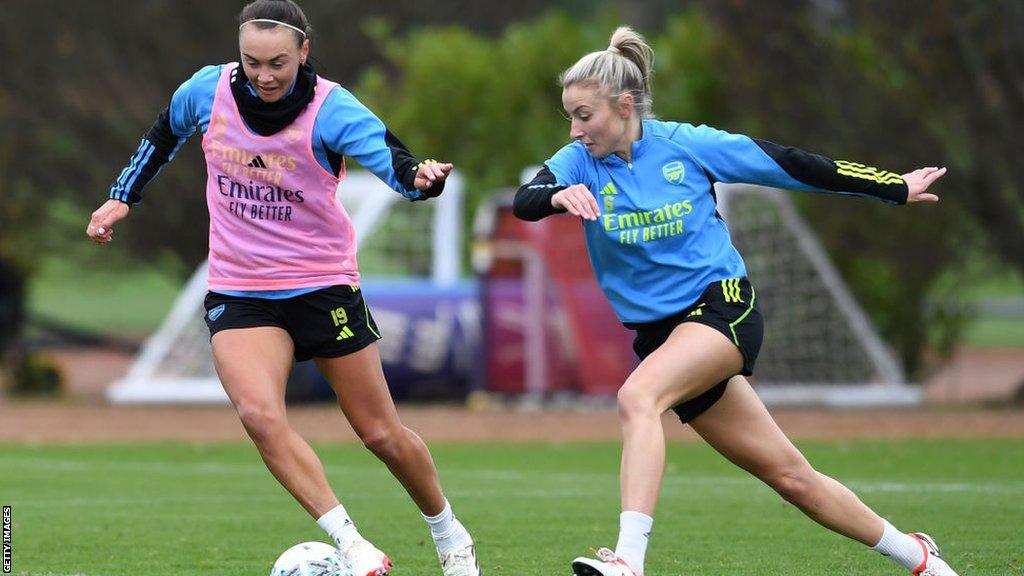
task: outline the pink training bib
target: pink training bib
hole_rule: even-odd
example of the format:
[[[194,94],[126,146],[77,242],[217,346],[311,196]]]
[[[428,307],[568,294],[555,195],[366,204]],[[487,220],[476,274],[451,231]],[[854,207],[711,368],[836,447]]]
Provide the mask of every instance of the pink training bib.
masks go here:
[[[340,284],[358,285],[355,233],[350,218],[336,198],[336,189],[345,172],[343,163],[341,179],[325,170],[315,159],[311,145],[314,121],[328,94],[337,84],[318,77],[313,99],[291,125],[272,136],[260,136],[245,126],[231,92],[230,79],[239,66],[234,63],[224,66],[219,80],[208,129],[202,143],[208,170],[207,201],[210,217],[209,244],[209,289],[214,290],[281,290]]]

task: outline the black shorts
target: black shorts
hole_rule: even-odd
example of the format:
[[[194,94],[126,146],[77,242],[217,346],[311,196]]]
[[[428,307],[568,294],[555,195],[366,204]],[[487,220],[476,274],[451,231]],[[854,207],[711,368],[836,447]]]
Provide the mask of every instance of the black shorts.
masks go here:
[[[636,324],[627,322],[626,326],[637,332],[632,347],[640,358],[644,359],[664,343],[676,326],[688,322],[695,322],[714,328],[723,334],[739,348],[744,360],[741,374],[751,376],[763,338],[763,319],[757,303],[754,289],[746,278],[734,278],[714,282],[705,289],[697,303],[677,314],[657,321]],[[728,380],[724,380],[700,395],[672,408],[684,423],[689,422],[704,412],[720,399],[724,393]]]
[[[316,358],[334,358],[357,352],[380,338],[379,330],[372,318],[358,286],[337,285],[286,299],[271,299],[230,296],[209,291],[204,301],[205,317],[211,336],[222,330],[271,326],[279,327],[288,332],[294,342],[296,362]]]

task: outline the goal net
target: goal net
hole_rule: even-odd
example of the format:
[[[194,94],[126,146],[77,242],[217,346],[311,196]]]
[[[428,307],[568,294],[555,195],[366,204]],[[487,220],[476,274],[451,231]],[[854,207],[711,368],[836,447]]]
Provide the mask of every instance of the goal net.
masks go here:
[[[757,391],[766,402],[776,404],[823,404],[840,406],[917,404],[921,398],[919,388],[906,384],[904,373],[896,357],[879,336],[873,325],[835,269],[814,233],[795,208],[788,191],[748,185],[717,185],[719,211],[727,221],[733,241],[743,257],[766,319],[765,338],[756,366]]]
[[[370,173],[350,171],[339,188],[338,197],[353,221],[359,246],[358,261],[363,277],[404,277],[427,278],[437,285],[451,285],[459,279],[462,233],[462,179],[456,171],[449,175],[443,195],[425,202],[409,202]],[[115,403],[227,403],[228,399],[215,373],[207,328],[204,319],[203,301],[207,292],[207,266],[204,261],[196,270],[180,293],[159,329],[146,341],[127,375],[110,386],[107,391],[108,399]]]

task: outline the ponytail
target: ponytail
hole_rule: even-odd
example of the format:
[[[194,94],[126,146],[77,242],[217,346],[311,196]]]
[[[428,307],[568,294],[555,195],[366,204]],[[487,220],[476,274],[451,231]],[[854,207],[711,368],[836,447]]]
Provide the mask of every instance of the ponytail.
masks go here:
[[[653,100],[651,90],[651,81],[653,69],[653,51],[642,36],[629,27],[624,26],[616,29],[606,50],[590,53],[584,56],[561,75],[560,80],[563,88],[576,84],[593,84],[613,97],[626,93],[633,94],[635,107],[641,118],[653,118]]]

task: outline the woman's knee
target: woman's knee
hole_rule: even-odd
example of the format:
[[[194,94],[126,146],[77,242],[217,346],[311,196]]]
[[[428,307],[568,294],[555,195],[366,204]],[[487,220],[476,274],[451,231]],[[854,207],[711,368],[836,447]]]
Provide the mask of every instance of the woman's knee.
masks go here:
[[[406,438],[405,429],[401,427],[394,427],[382,424],[373,424],[356,431],[364,446],[381,460],[388,461],[399,458],[402,451],[402,447]]]
[[[288,427],[284,409],[270,406],[263,403],[242,401],[237,403],[236,408],[240,420],[250,437],[256,442],[260,444],[281,436],[280,431]]]
[[[805,467],[785,468],[768,474],[762,479],[777,492],[782,498],[800,508],[811,508],[819,499],[820,480],[817,473],[812,467]]]
[[[659,409],[657,405],[657,399],[652,391],[653,387],[640,378],[631,377],[619,390],[617,394],[617,403],[620,420],[624,423],[642,419],[659,418],[664,409]]]

